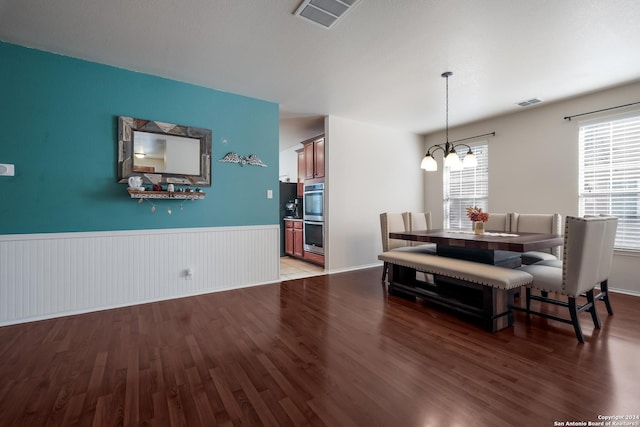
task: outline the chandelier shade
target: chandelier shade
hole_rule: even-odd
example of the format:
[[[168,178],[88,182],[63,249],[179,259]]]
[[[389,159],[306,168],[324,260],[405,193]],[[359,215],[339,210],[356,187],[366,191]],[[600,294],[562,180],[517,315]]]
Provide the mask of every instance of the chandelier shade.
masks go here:
[[[437,171],[437,163],[433,157],[428,152],[427,154],[423,159],[421,163],[421,168],[427,171]]]

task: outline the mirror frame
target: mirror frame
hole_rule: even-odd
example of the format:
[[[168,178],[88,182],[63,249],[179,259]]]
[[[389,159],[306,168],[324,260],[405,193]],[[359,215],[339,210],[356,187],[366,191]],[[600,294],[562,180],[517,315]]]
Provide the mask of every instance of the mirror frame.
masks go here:
[[[127,183],[130,176],[142,176],[145,183],[160,184],[166,184],[170,183],[180,185],[211,186],[211,165],[212,131],[208,129],[167,123],[123,116],[118,116],[118,183]],[[134,131],[166,135],[172,135],[197,139],[200,141],[200,175],[190,175],[167,173],[153,173],[137,172],[133,170],[134,157],[133,152],[133,137]]]

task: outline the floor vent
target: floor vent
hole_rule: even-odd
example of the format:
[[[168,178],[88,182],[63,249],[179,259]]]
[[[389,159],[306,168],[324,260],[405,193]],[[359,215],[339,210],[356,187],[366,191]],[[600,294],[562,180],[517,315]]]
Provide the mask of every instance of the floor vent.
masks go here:
[[[304,0],[293,14],[308,20],[325,28],[329,29],[345,15],[360,0]]]
[[[522,107],[524,107],[541,102],[542,101],[538,98],[532,98],[521,102],[515,103],[518,105]]]

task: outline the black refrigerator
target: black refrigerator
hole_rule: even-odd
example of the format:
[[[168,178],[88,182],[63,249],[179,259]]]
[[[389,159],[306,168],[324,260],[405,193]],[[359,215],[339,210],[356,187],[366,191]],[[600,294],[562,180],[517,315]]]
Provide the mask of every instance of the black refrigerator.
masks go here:
[[[285,232],[284,219],[287,214],[285,207],[286,203],[297,198],[297,183],[292,183],[280,182],[279,186],[280,202],[280,256],[285,256]],[[302,207],[301,200],[298,200],[300,208]]]

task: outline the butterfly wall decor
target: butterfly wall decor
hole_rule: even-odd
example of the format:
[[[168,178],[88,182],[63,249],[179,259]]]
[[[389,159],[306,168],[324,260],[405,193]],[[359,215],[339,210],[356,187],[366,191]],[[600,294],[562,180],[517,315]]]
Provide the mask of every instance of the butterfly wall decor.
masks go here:
[[[239,155],[234,152],[228,152],[223,158],[219,160],[219,162],[234,163],[240,164],[241,166],[250,165],[264,167],[268,166],[262,162],[260,158],[256,155],[252,154],[248,156]]]

